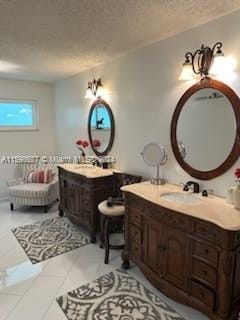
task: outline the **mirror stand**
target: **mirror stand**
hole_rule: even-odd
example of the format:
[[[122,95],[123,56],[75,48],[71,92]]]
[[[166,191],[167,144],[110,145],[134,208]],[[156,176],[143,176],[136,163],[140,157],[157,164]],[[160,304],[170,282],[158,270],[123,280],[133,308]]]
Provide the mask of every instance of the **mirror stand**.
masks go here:
[[[164,178],[160,178],[160,165],[157,165],[157,173],[156,178],[152,178],[151,181],[152,184],[159,185],[164,185],[166,182]]]
[[[167,155],[164,148],[161,144],[153,142],[146,145],[141,153],[142,156],[144,161],[148,166],[155,167],[157,168],[157,172],[156,176],[157,177],[150,180],[151,183],[157,185],[162,185],[166,183],[165,179],[164,178],[160,178],[160,166],[163,166],[167,161]]]

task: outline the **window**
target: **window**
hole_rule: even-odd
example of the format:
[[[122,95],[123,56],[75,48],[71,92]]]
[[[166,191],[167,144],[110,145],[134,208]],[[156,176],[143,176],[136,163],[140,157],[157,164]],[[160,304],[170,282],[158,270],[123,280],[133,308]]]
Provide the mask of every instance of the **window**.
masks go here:
[[[8,100],[0,99],[0,130],[38,130],[37,111],[36,101],[28,101],[12,100]]]

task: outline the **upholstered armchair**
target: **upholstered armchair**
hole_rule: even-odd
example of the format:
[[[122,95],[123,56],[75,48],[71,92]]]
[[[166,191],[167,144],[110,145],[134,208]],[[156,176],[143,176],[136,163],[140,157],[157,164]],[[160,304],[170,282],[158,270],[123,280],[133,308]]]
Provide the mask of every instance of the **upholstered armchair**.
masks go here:
[[[22,177],[13,180],[9,180],[7,183],[10,203],[10,208],[12,212],[16,205],[33,206],[44,206],[44,212],[48,212],[49,205],[51,204],[59,198],[59,191],[57,171],[55,166],[41,165],[40,164],[28,165],[24,164],[26,165],[22,165]],[[32,183],[26,182],[25,175],[27,170],[36,169],[40,170],[41,169],[45,169],[49,168],[55,172],[53,180],[49,183]]]

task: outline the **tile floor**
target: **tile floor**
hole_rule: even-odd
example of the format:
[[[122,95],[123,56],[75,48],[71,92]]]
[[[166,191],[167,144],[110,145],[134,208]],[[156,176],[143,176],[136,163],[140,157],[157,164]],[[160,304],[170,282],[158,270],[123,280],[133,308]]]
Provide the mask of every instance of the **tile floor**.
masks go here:
[[[57,208],[55,205],[46,215],[37,209],[23,209],[10,212],[8,203],[0,202],[0,320],[66,320],[65,316],[55,301],[56,297],[63,294],[91,281],[100,276],[113,270],[121,266],[120,251],[111,252],[111,260],[109,265],[104,265],[104,251],[96,244],[91,244],[45,261],[34,265],[29,261],[26,255],[10,230],[11,228],[57,216]],[[188,320],[207,320],[207,318],[198,312],[177,303],[163,295],[148,282],[137,267],[133,267],[128,271],[142,283],[165,301]]]

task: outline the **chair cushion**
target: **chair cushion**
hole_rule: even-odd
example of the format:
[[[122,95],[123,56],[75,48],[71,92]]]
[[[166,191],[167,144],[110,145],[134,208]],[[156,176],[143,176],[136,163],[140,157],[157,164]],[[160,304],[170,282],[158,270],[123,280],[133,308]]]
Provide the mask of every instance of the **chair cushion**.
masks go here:
[[[47,184],[53,181],[54,175],[55,173],[50,169],[45,169],[41,170],[31,170],[27,172],[24,178],[24,181],[27,183],[45,183]]]
[[[102,214],[110,216],[121,216],[125,214],[125,207],[122,205],[113,205],[112,207],[108,207],[107,204],[107,200],[106,200],[98,204],[98,209]]]
[[[22,184],[14,186],[8,188],[9,192],[9,196],[16,197],[43,198],[47,197],[48,193],[49,187],[47,184],[39,183],[24,183],[26,184]]]

